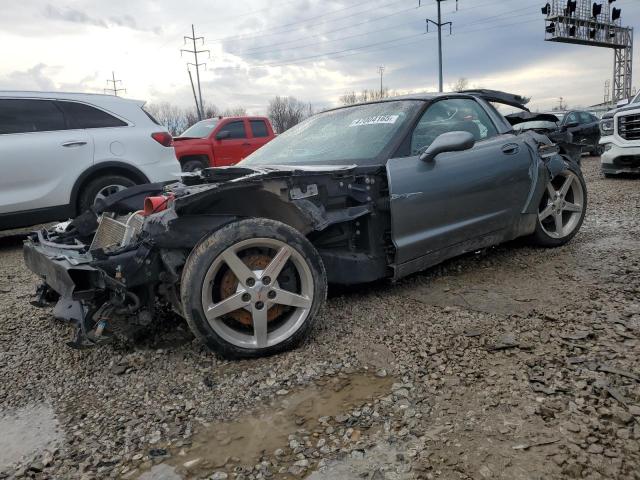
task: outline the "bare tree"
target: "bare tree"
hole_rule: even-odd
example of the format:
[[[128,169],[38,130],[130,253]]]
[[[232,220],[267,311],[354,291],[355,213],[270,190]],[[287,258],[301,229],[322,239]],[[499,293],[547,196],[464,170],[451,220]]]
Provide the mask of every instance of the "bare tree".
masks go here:
[[[378,100],[386,98],[395,95],[395,92],[391,92],[388,88],[384,88],[382,91],[375,89],[372,90],[366,89],[363,90],[358,94],[354,91],[347,92],[341,96],[340,95],[340,100],[343,105],[352,105],[352,104]]]
[[[152,116],[168,129],[169,133],[174,136],[182,132],[186,127],[185,112],[179,107],[168,102],[162,102],[155,104],[148,104],[144,107]]]
[[[465,90],[469,88],[469,81],[468,79],[464,77],[460,77],[455,83],[451,84],[450,85],[450,90],[454,92],[457,92]]]
[[[224,117],[245,116],[247,116],[247,112],[245,108],[244,107],[236,106],[237,107],[228,108],[223,111],[221,115]]]
[[[358,97],[355,91],[350,91],[340,96],[340,102],[344,105],[351,105],[357,103],[358,103]]]
[[[194,106],[185,112],[185,128],[187,128],[198,122],[199,120],[198,114]],[[219,116],[220,114],[218,107],[213,104],[204,103],[203,112],[203,118],[207,119]]]
[[[299,123],[313,114],[313,109],[310,103],[308,104],[301,102],[293,97],[283,97],[277,96],[268,103],[267,115],[270,119],[275,129],[278,133],[282,133],[292,127]]]

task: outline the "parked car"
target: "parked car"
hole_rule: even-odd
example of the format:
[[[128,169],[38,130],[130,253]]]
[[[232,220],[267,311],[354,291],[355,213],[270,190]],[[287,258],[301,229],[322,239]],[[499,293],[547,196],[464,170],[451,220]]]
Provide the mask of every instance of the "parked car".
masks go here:
[[[590,112],[577,110],[571,111],[554,111],[545,113],[553,115],[559,118],[558,128],[566,130],[573,134],[573,141],[576,145],[580,145],[583,152],[596,156],[602,154],[602,149],[599,144],[600,136],[600,131],[599,127],[600,119]]]
[[[0,178],[0,229],[14,228],[74,217],[92,206],[96,201],[133,185],[142,183],[175,180],[180,171],[169,132],[143,110],[144,102],[124,99],[111,95],[0,91],[0,156],[4,173]]]
[[[581,125],[577,125],[573,123],[567,124],[562,122],[563,114],[558,115],[547,113],[535,113],[527,111],[522,111],[506,115],[505,117],[513,127],[515,131],[521,132],[526,131],[533,131],[546,136],[559,145],[560,153],[569,157],[580,166],[584,146],[583,139],[587,135],[583,133],[582,129],[587,129],[587,134],[590,134],[591,127],[589,124]]]
[[[219,117],[200,121],[189,128],[179,136],[174,139],[176,155],[179,160],[183,170],[189,172],[205,168],[233,165],[239,162],[264,145],[275,137],[272,125],[267,117]]]
[[[109,339],[108,333],[148,326],[165,304],[186,319],[194,334],[215,351],[228,358],[253,357],[280,352],[298,345],[308,334],[326,297],[328,283],[352,284],[400,278],[453,257],[523,236],[544,248],[565,245],[581,228],[587,205],[587,190],[579,167],[545,136],[532,131],[517,132],[489,102],[499,102],[524,108],[522,97],[481,89],[468,93],[418,94],[338,108],[318,114],[282,134],[236,166],[206,169],[183,177],[183,181],[157,189],[151,196],[139,186],[116,194],[100,209],[84,213],[67,226],[34,232],[23,246],[26,265],[43,278],[36,304],[58,301],[54,314],[78,325],[74,346],[92,345]]]
[[[612,176],[625,173],[640,173],[640,93],[630,101],[626,100],[618,103],[618,108],[606,113],[600,122],[601,136],[600,142],[603,153],[601,157],[601,170],[605,176]]]

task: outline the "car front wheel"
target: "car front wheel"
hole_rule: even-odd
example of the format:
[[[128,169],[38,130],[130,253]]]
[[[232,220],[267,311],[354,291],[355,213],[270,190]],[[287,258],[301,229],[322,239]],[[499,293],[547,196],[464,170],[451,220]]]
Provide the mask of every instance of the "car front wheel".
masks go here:
[[[293,348],[302,342],[311,329],[318,312],[326,299],[327,285],[326,273],[320,256],[311,243],[298,231],[281,222],[265,219],[247,219],[232,223],[213,233],[196,247],[189,256],[182,274],[181,293],[184,314],[194,334],[212,350],[227,358],[248,358],[274,354]]]
[[[587,206],[587,194],[586,185],[580,169],[569,164],[567,168],[547,183],[545,192],[542,197],[539,207],[536,229],[533,235],[534,242],[545,247],[555,247],[563,245],[570,241],[578,232],[583,222]]]

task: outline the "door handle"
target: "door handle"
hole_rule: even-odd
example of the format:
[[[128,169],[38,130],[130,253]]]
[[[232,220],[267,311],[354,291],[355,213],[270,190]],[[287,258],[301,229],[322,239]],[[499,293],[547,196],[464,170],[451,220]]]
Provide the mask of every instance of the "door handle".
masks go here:
[[[504,154],[511,155],[517,154],[519,151],[519,146],[516,144],[511,143],[513,144],[507,144],[502,147],[502,151]]]
[[[87,144],[87,142],[85,141],[70,141],[62,144],[63,147],[70,147],[83,146]]]
[[[251,146],[251,144],[247,142],[248,143],[243,143],[242,146]]]

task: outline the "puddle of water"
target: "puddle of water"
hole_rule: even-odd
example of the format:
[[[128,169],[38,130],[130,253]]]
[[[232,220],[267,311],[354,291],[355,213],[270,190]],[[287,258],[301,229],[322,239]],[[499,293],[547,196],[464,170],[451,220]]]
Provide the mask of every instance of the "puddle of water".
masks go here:
[[[192,438],[192,445],[186,456],[173,456],[167,463],[181,466],[188,462],[199,460],[193,467],[189,468],[189,475],[200,473],[210,473],[217,468],[222,468],[232,457],[236,457],[241,465],[254,465],[264,453],[271,454],[277,449],[288,446],[288,436],[300,429],[313,430],[318,424],[318,418],[324,416],[336,416],[362,404],[389,394],[393,381],[391,377],[380,378],[363,374],[357,374],[346,377],[335,377],[318,381],[310,387],[292,393],[278,399],[267,407],[232,422],[224,422],[213,424],[201,431]]]
[[[25,458],[33,456],[51,447],[62,440],[62,435],[58,428],[58,423],[53,410],[49,405],[41,404],[37,405],[31,405],[18,409],[5,410],[0,412],[0,470],[20,461]]]

